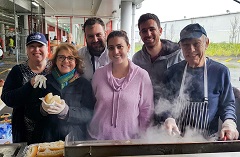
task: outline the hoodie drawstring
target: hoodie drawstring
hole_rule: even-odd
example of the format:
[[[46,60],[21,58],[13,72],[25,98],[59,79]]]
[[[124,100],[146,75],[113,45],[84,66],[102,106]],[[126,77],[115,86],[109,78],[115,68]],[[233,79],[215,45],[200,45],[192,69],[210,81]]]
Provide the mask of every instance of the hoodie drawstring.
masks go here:
[[[113,106],[112,115],[111,125],[114,126],[115,129],[117,126],[118,113],[119,107],[119,101],[121,93],[121,89],[120,87],[119,91],[114,91],[114,97],[113,95],[114,99],[115,100],[116,100],[115,97],[118,92],[118,94],[117,103],[115,104],[114,102]]]

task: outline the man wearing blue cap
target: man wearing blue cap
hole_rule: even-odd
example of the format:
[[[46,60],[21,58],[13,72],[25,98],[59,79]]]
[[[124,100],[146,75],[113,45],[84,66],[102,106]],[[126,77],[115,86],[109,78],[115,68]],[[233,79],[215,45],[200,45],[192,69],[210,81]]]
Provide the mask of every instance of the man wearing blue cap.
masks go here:
[[[164,74],[165,78],[164,82],[166,85],[166,91],[164,97],[170,101],[171,105],[171,110],[166,115],[164,125],[167,130],[170,134],[175,133],[180,133],[184,136],[188,129],[195,130],[206,138],[214,135],[218,136],[221,140],[231,140],[238,139],[239,134],[236,128],[236,118],[234,102],[235,100],[230,80],[230,72],[226,66],[211,59],[205,56],[205,52],[209,44],[209,39],[205,30],[202,26],[197,23],[187,25],[180,33],[180,39],[179,43],[184,55],[185,60],[178,63],[169,68]],[[218,132],[218,123],[219,117],[223,122],[219,135],[215,134]]]
[[[47,45],[47,41],[45,37],[42,33],[37,32],[30,34],[27,38],[26,43],[28,60],[21,64],[15,65],[9,73],[6,79],[1,97],[5,104],[13,109],[12,118],[12,139],[14,143],[19,142],[24,142],[28,141],[31,137],[35,122],[26,115],[26,110],[25,105],[29,104],[34,105],[34,102],[31,102],[31,98],[29,96],[34,88],[40,83],[36,78],[35,76],[42,76],[47,74],[47,67],[46,69],[48,52]],[[36,77],[41,78],[43,77]]]

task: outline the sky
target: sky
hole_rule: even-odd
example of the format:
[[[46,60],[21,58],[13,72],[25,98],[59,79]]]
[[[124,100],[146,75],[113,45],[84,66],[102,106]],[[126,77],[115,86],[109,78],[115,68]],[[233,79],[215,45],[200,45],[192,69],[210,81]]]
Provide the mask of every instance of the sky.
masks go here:
[[[159,18],[161,22],[168,21],[184,19],[184,17],[189,18],[195,17],[199,17],[213,15],[226,14],[228,9],[229,13],[240,12],[240,4],[232,0],[144,0],[140,9],[136,9],[136,18],[135,16],[136,21],[136,23],[141,14],[148,13],[152,13],[156,14]]]

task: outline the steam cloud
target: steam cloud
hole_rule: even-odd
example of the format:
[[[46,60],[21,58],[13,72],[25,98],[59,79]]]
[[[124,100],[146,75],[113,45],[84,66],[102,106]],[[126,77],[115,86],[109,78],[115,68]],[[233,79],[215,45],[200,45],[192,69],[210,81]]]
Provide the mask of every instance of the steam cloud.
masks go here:
[[[201,134],[200,134],[198,130],[190,128],[191,127],[186,127],[186,131],[183,137],[179,135],[173,136],[169,135],[165,129],[164,130],[164,126],[158,127],[160,126],[154,126],[149,128],[145,134],[141,136],[142,138],[143,139],[151,143],[167,143],[198,142],[214,141],[218,140],[218,138],[217,134],[212,135],[212,136],[207,139]],[[185,103],[190,100],[189,95],[185,94],[181,96],[184,97],[184,101],[180,101],[179,99],[181,99],[179,97],[173,98],[174,96],[170,92],[168,89],[164,88],[164,85],[158,84],[158,86],[157,87],[155,83],[154,87],[155,95],[157,95],[157,102],[155,99],[155,113],[156,115],[160,115],[167,112],[168,111],[170,111],[172,116],[176,118],[180,117],[183,109],[185,108],[188,103]],[[168,100],[161,97],[162,94],[170,95],[173,99],[172,103]],[[186,77],[185,82],[192,82],[192,78],[190,75],[186,75]],[[190,85],[191,87],[191,83],[189,84],[185,84],[183,90],[187,89],[185,88],[192,89],[188,86]],[[170,85],[175,86],[175,82]]]

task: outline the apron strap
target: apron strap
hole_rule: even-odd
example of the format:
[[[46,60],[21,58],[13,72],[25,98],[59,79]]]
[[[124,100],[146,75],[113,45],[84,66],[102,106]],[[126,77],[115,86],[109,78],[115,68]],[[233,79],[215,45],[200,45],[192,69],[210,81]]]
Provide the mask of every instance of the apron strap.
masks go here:
[[[204,71],[204,102],[208,102],[208,86],[207,73],[207,63],[206,65],[207,60],[205,58]]]

